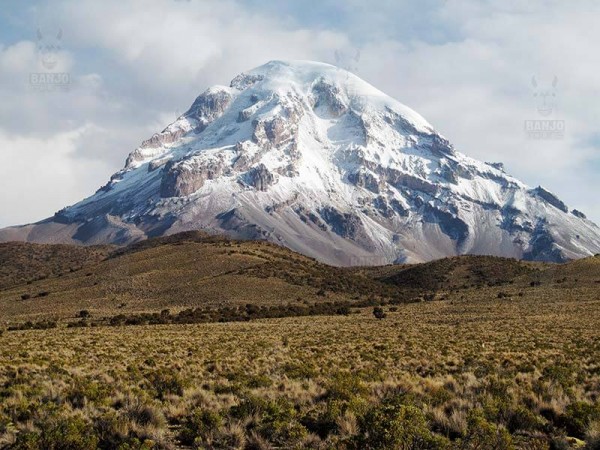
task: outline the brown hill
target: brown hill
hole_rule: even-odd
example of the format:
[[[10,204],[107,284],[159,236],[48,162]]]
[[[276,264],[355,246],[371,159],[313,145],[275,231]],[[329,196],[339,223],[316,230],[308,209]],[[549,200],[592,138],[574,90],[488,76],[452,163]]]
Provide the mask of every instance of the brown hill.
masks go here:
[[[376,277],[384,282],[400,287],[418,289],[426,291],[437,291],[442,290],[447,291],[459,289],[478,288],[485,286],[498,286],[512,283],[522,277],[532,276],[547,269],[551,265],[542,263],[535,263],[520,261],[514,259],[489,256],[467,255],[447,258],[401,268],[394,272],[389,271],[385,275]]]
[[[235,241],[194,232],[140,242],[115,251],[103,261],[85,263],[81,269],[0,290],[0,311],[5,319],[39,319],[53,317],[60,319],[72,317],[85,308],[98,317],[156,311],[166,308],[176,311],[187,308],[221,308],[238,306],[250,303],[263,306],[312,304],[316,302],[359,301],[390,299],[405,301],[396,288],[339,268],[328,266],[279,246],[261,241]]]
[[[585,286],[591,296],[600,286],[600,258],[591,258],[560,265],[521,262],[511,259],[483,256],[461,256],[410,266],[386,266],[371,268],[341,268],[328,266],[279,246],[261,241],[235,241],[218,236],[210,236],[197,231],[139,242],[126,248],[82,247],[60,245],[6,244],[1,245],[3,283],[0,287],[0,315],[6,325],[27,320],[72,319],[85,309],[94,318],[157,313],[166,308],[175,313],[192,308],[223,311],[237,318],[247,308],[276,308],[275,314],[283,314],[281,307],[294,314],[312,313],[307,308],[317,305],[337,305],[356,306],[408,302],[420,299],[447,298],[447,294],[461,292],[458,298],[477,300],[497,295],[502,290],[515,297],[528,287],[557,288]]]

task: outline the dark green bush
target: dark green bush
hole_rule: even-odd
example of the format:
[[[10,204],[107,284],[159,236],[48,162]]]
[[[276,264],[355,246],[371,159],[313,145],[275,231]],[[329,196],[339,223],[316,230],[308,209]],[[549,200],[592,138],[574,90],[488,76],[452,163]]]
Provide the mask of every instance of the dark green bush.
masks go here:
[[[99,440],[94,431],[92,426],[81,417],[73,416],[75,417],[55,417],[44,420],[35,424],[40,431],[34,431],[22,432],[18,434],[16,442],[12,448],[16,450],[33,450],[37,449],[50,450],[96,450]]]
[[[397,401],[385,401],[379,406],[371,410],[359,419],[359,433],[353,443],[352,448],[359,450],[390,450],[395,449],[418,450],[432,450],[449,448],[449,442],[444,438],[433,434],[428,427],[425,416],[421,410],[414,406],[401,404]]]
[[[215,431],[221,426],[223,420],[221,416],[215,412],[204,410],[200,408],[196,408],[185,419],[179,436],[182,443],[186,445],[192,445],[201,443],[206,437],[208,433]]]
[[[600,404],[592,404],[584,402],[574,402],[567,407],[565,413],[559,419],[559,425],[563,426],[569,436],[573,436],[582,439],[584,438],[587,430],[591,423],[596,420],[600,420]]]
[[[384,311],[382,307],[381,307],[378,306],[373,308],[373,315],[378,319],[383,319],[386,317],[386,313]]]
[[[167,395],[172,394],[180,396],[183,395],[184,383],[179,373],[173,370],[163,368],[156,371],[150,372],[146,377],[150,385],[154,390],[158,399],[164,399]]]
[[[485,418],[484,414],[482,410],[472,410],[468,418],[468,423],[467,434],[465,438],[461,443],[461,448],[466,449],[489,450],[514,450],[511,436],[507,430],[488,422]]]

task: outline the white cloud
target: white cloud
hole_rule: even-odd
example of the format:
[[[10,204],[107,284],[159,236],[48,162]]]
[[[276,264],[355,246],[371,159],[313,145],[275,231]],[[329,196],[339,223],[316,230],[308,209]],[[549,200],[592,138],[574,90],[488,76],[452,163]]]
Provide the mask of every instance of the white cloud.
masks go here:
[[[28,223],[39,220],[60,209],[81,199],[81,194],[87,189],[83,188],[91,182],[99,185],[105,181],[102,175],[107,169],[106,165],[100,158],[93,162],[80,160],[75,154],[81,142],[87,140],[87,134],[94,131],[94,126],[85,126],[73,131],[59,133],[49,138],[27,138],[9,135],[0,130],[0,177],[2,184],[0,191],[0,222]]]

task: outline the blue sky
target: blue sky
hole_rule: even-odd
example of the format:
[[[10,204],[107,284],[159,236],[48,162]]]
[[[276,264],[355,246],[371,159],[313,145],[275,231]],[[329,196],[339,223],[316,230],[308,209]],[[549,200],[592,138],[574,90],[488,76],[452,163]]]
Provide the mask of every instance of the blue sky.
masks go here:
[[[196,96],[212,84],[227,84],[235,75],[273,59],[309,59],[336,63],[335,52],[361,56],[351,64],[358,75],[419,112],[463,153],[485,161],[503,161],[509,172],[533,187],[540,184],[556,193],[572,208],[578,208],[600,223],[600,141],[598,127],[600,115],[597,45],[600,40],[600,3],[590,0],[571,2],[543,0],[420,0],[388,1],[326,0],[310,2],[253,0],[102,0],[32,0],[5,3],[0,11],[0,218],[0,227],[46,218],[62,207],[90,195],[122,166],[128,153],[187,109]],[[562,140],[531,140],[524,132],[524,121],[543,119],[534,94],[541,89],[552,90],[555,105],[548,120],[564,120],[566,131]],[[70,79],[67,88],[43,93],[31,85],[31,73],[67,73]],[[43,46],[55,45],[50,55],[53,68],[43,58]],[[530,80],[535,76],[539,87],[534,89]]]

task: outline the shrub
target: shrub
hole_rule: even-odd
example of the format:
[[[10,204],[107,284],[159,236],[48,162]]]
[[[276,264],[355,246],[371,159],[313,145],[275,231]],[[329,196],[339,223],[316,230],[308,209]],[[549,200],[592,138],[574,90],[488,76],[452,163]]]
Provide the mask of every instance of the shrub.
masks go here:
[[[369,391],[360,378],[348,372],[339,372],[333,376],[331,381],[328,386],[327,393],[327,398],[335,400],[350,401],[359,396],[365,396]]]
[[[246,396],[240,403],[230,409],[230,416],[240,419],[246,419],[253,416],[256,421],[254,427],[260,436],[275,444],[284,448],[294,448],[307,434],[307,429],[298,421],[297,412],[292,402],[285,398],[281,398],[274,400],[266,400],[253,396]]]
[[[132,427],[128,419],[128,414],[124,415],[118,415],[114,413],[108,413],[96,419],[94,425],[98,435],[99,443],[98,448],[103,449],[134,450],[153,450],[157,448],[156,443],[137,432],[136,427]]]
[[[383,319],[386,317],[386,313],[384,311],[382,307],[374,307],[373,311],[373,315],[378,319]]]
[[[191,445],[199,443],[210,433],[216,431],[222,424],[222,417],[215,412],[196,408],[185,419],[179,436],[182,443],[186,445]]]
[[[56,417],[45,420],[35,424],[41,431],[25,431],[18,434],[13,448],[16,450],[30,450],[34,449],[55,450],[96,450],[99,440],[94,431],[92,426],[80,417]]]
[[[489,450],[514,450],[511,436],[506,429],[499,427],[488,422],[485,418],[482,410],[472,410],[469,415],[468,420],[467,436],[462,442],[462,448],[468,449]]]
[[[435,435],[428,428],[425,416],[422,411],[414,406],[400,404],[396,401],[385,401],[379,406],[371,410],[359,419],[359,434],[354,440],[352,448],[364,450],[393,449],[431,450],[448,448],[448,443],[446,439]]]
[[[94,380],[84,379],[80,379],[75,382],[73,386],[66,394],[66,400],[75,408],[82,408],[90,401],[96,403],[100,402],[111,394],[111,386]]]
[[[595,421],[600,419],[600,404],[591,404],[584,402],[575,402],[566,407],[565,414],[560,417],[560,425],[564,426],[568,435],[583,439],[590,425]]]
[[[316,369],[313,364],[306,361],[294,361],[285,363],[282,368],[283,373],[288,377],[292,379],[309,379],[315,377],[317,373]]]
[[[180,375],[175,371],[165,369],[161,369],[154,372],[149,373],[146,378],[153,389],[155,390],[157,398],[163,399],[170,394],[174,394],[179,396],[183,395],[184,385],[183,381]]]

